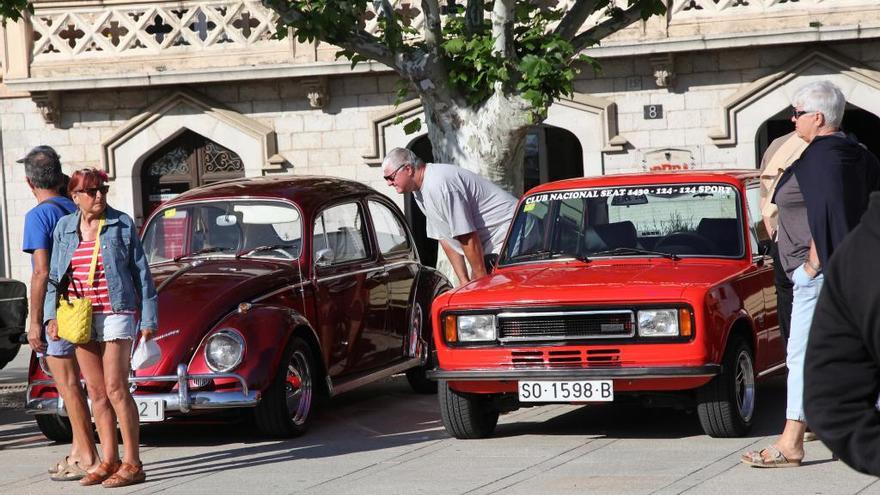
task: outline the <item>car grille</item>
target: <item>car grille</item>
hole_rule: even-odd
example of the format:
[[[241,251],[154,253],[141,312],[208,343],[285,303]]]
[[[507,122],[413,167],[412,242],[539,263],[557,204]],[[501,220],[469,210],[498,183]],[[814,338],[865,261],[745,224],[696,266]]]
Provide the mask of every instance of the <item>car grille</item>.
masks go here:
[[[635,320],[633,310],[597,310],[592,311],[530,312],[497,314],[498,321],[499,341],[506,342],[546,341],[620,338],[631,337],[635,334]]]

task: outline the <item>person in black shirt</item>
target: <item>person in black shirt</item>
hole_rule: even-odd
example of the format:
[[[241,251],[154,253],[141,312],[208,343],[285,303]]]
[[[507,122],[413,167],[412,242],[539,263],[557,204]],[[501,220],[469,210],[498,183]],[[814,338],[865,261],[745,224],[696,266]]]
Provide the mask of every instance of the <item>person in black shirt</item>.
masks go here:
[[[825,285],[817,303],[806,354],[805,377],[805,411],[812,429],[834,454],[854,469],[880,477],[880,413],[877,408],[880,391],[880,284],[880,265],[875,257],[880,250],[880,193],[873,193],[869,207],[860,224],[835,251],[827,267]]]

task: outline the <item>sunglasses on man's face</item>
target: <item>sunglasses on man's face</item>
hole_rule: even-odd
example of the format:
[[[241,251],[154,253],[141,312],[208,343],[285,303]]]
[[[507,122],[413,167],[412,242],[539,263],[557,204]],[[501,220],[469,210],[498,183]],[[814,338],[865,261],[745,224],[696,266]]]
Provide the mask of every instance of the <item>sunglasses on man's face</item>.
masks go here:
[[[109,190],[109,185],[103,185],[98,187],[88,188],[75,191],[77,193],[84,193],[93,198],[95,197],[100,190],[103,196],[106,196]]]
[[[793,113],[792,115],[795,120],[799,119],[802,116],[809,113],[814,113],[814,111],[798,110],[795,108],[793,108]]]
[[[400,170],[408,165],[408,163],[405,163],[398,166],[390,175],[386,175],[382,177],[388,182],[394,182],[396,176]]]

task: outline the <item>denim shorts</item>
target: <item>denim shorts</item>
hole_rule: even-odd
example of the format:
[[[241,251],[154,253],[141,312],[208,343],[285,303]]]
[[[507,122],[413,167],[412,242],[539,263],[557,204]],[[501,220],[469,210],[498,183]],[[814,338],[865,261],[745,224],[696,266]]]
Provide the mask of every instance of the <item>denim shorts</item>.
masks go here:
[[[98,342],[103,342],[126,339],[133,340],[137,334],[137,320],[135,314],[125,313],[93,314],[92,336],[92,340]]]
[[[49,339],[46,334],[46,326],[44,323],[43,327],[42,340],[47,343],[47,349],[45,353],[37,353],[37,357],[49,356],[56,357],[70,357],[75,355],[75,345],[65,339],[59,338],[56,340]]]

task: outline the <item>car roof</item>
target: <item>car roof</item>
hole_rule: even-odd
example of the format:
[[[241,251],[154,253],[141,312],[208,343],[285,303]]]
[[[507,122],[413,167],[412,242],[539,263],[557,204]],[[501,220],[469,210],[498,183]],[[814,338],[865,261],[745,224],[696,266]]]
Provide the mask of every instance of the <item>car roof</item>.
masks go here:
[[[689,182],[724,182],[734,184],[742,183],[746,180],[759,177],[759,170],[753,169],[725,169],[721,170],[689,170],[654,172],[645,172],[614,174],[592,177],[583,177],[568,179],[541,184],[529,190],[527,194],[559,190],[600,187],[659,184]]]
[[[313,209],[331,201],[348,197],[358,197],[373,194],[379,194],[376,190],[362,183],[336,177],[316,176],[269,176],[267,177],[250,177],[223,181],[189,190],[171,200],[163,206],[199,200],[220,199],[229,197],[264,198],[279,198],[288,199],[307,209]]]

